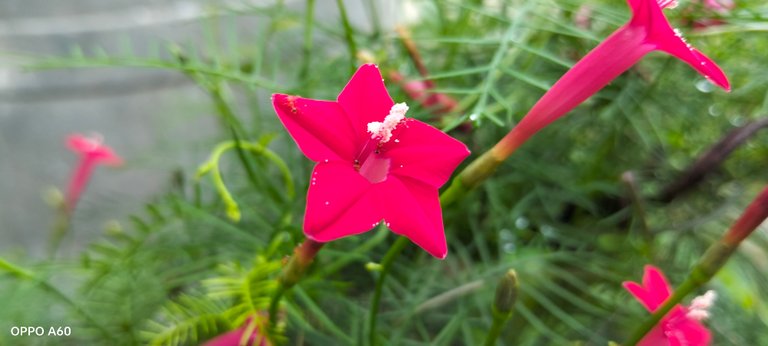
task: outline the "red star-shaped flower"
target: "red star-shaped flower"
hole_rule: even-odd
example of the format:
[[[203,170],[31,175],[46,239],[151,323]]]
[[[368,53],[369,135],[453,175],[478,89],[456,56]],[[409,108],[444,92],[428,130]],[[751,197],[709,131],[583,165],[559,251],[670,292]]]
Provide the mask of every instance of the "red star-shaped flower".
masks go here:
[[[445,258],[447,250],[438,191],[469,152],[465,145],[433,127],[417,120],[404,117],[408,108],[404,103],[394,104],[385,87],[379,70],[374,64],[361,66],[335,101],[316,100],[280,94],[273,95],[273,105],[279,118],[303,153],[315,163],[308,192],[304,222],[304,232],[312,241],[325,242],[368,231],[382,221],[395,233],[405,236],[435,257]]]
[[[695,299],[689,308],[678,305],[672,308],[662,319],[637,345],[642,346],[705,346],[710,344],[711,335],[708,330],[700,321],[709,316],[707,310],[714,299],[714,292],[710,291],[706,294]],[[627,281],[622,284],[648,311],[654,312],[671,296],[671,289],[662,272],[654,266],[648,265],[644,269],[642,284]]]

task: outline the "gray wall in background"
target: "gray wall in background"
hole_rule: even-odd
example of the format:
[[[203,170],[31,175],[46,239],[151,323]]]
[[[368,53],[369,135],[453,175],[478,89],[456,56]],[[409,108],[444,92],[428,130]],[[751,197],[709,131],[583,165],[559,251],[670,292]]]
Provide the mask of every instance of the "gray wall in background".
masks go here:
[[[14,253],[42,257],[55,214],[40,196],[51,186],[64,190],[77,157],[63,146],[67,134],[98,132],[128,163],[122,168],[98,168],[79,205],[73,223],[73,231],[63,243],[62,250],[71,255],[80,250],[102,232],[103,223],[113,219],[124,220],[130,213],[139,211],[144,203],[168,189],[172,169],[183,168],[188,174],[206,158],[213,143],[220,140],[213,111],[206,95],[183,75],[172,71],[129,68],[92,68],[48,71],[25,71],[23,53],[33,56],[68,55],[73,46],[82,46],[86,52],[98,46],[119,57],[121,48],[129,41],[136,55],[146,55],[153,45],[162,47],[165,43],[175,42],[202,47],[204,34],[212,26],[203,19],[213,16],[212,5],[238,8],[274,3],[267,0],[214,1],[192,0],[164,1],[160,0],[2,0],[0,4],[0,254]],[[233,26],[231,17],[221,21],[237,32],[241,42],[253,42],[266,21],[260,16],[238,16]],[[338,26],[338,15],[334,0],[319,0],[316,9],[316,20]],[[364,29],[370,25],[362,0],[346,0],[348,10],[355,26]],[[380,0],[376,3],[384,13],[395,14],[399,1]],[[381,15],[384,26],[390,27],[398,15]],[[300,10],[304,1],[290,0],[285,3]]]

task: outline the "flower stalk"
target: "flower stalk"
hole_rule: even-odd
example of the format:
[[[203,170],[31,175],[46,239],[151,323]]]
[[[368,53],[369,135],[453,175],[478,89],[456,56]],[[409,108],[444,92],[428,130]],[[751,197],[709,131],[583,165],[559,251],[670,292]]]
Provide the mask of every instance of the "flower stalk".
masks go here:
[[[720,240],[712,245],[699,260],[683,283],[676,288],[672,296],[668,299],[647,319],[637,328],[625,344],[630,346],[635,345],[655,326],[661,321],[664,316],[689,294],[699,289],[711,280],[718,271],[722,268],[744,239],[748,236],[763,222],[768,218],[768,188],[765,188],[750,204],[739,218]]]
[[[286,263],[277,279],[278,286],[270,302],[269,311],[269,319],[270,329],[276,325],[280,300],[286,291],[295,285],[303,276],[313,261],[315,257],[324,244],[307,238],[305,241],[294,249],[293,255],[288,258]]]
[[[369,345],[373,346],[377,345],[376,332],[377,316],[380,304],[380,301],[383,290],[383,283],[390,270],[395,258],[399,255],[408,243],[408,238],[400,236],[392,245],[383,258],[380,268],[380,274],[376,283],[374,294],[371,303],[369,322]]]
[[[493,319],[492,325],[485,339],[484,345],[489,346],[493,346],[500,335],[503,327],[513,314],[514,305],[518,296],[519,282],[515,270],[511,269],[502,276],[497,286],[494,301],[491,308]]]

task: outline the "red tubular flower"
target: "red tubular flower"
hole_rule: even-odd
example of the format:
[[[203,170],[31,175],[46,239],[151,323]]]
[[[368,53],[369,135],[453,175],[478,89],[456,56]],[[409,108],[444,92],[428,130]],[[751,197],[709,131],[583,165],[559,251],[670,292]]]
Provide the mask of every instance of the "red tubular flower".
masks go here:
[[[469,153],[465,145],[423,122],[403,117],[408,108],[403,104],[394,104],[385,88],[381,74],[375,64],[362,65],[335,101],[316,100],[280,94],[273,95],[273,105],[279,118],[304,154],[316,163],[307,196],[304,231],[308,238],[322,243],[368,231],[383,220],[393,232],[405,236],[435,257],[445,258],[447,249],[437,188],[444,184],[458,165]]]
[[[66,141],[67,147],[80,155],[80,161],[73,174],[69,184],[65,200],[65,209],[67,213],[71,213],[74,209],[83,191],[89,180],[91,175],[97,164],[102,164],[114,166],[118,166],[123,163],[122,159],[114,153],[112,149],[107,146],[102,144],[103,140],[101,136],[96,135],[92,137],[87,137],[80,134],[69,135]]]
[[[517,126],[498,144],[493,149],[494,156],[501,159],[508,157],[514,150],[536,132],[565,114],[609,83],[640,60],[643,56],[655,50],[664,51],[687,63],[710,81],[726,90],[731,90],[726,76],[714,62],[687,43],[676,30],[672,28],[662,12],[662,9],[675,6],[676,2],[672,0],[627,0],[633,14],[631,20],[612,34],[577,63],[558,80],[533,107]]]
[[[710,332],[700,321],[708,317],[707,310],[714,300],[714,292],[708,291],[705,295],[695,298],[689,308],[678,305],[674,307],[662,319],[637,345],[642,346],[702,346],[709,345],[711,340]],[[645,266],[642,284],[626,281],[622,285],[651,313],[660,307],[671,295],[671,289],[662,272],[654,266]]]

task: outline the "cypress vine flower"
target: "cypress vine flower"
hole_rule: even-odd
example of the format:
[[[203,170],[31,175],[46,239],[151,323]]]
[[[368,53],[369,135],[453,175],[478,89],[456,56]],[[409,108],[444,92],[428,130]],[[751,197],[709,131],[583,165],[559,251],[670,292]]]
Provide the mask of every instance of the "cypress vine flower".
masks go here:
[[[703,295],[695,298],[689,307],[678,305],[672,308],[661,320],[637,345],[642,346],[677,346],[681,345],[696,346],[709,345],[711,340],[710,331],[699,322],[709,317],[708,310],[716,297],[714,291],[709,291]],[[649,312],[655,312],[671,295],[671,289],[662,272],[654,266],[648,265],[644,268],[642,284],[627,281],[622,284]]]
[[[113,166],[118,166],[123,163],[122,159],[114,153],[111,148],[103,144],[103,138],[99,135],[95,135],[91,137],[87,137],[80,134],[69,135],[66,141],[67,147],[80,155],[80,160],[71,178],[65,199],[64,211],[68,214],[72,213],[97,164],[101,164]]]
[[[394,232],[406,237],[437,258],[444,258],[447,253],[438,189],[444,184],[458,165],[469,153],[465,145],[426,123],[404,117],[408,107],[403,103],[394,104],[385,87],[379,70],[375,65],[367,64],[360,67],[335,101],[316,100],[281,94],[273,94],[273,106],[279,118],[302,152],[315,163],[308,192],[303,230],[311,241],[326,242],[368,231],[382,221]]]
[[[538,131],[565,114],[605,86],[622,73],[631,67],[647,54],[655,50],[663,51],[685,62],[710,81],[725,90],[730,90],[728,79],[719,67],[710,59],[687,43],[678,30],[672,28],[662,12],[666,8],[676,7],[676,0],[627,0],[633,14],[630,21],[611,35],[579,61],[548,90],[514,129],[492,149],[495,158],[503,160],[530,137]]]

